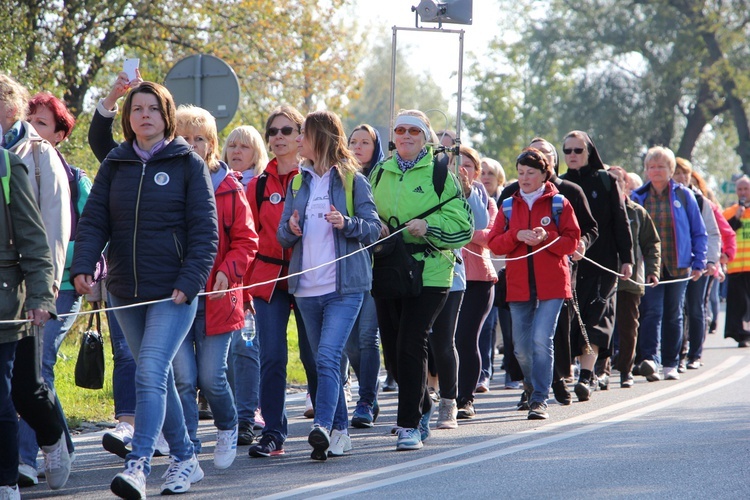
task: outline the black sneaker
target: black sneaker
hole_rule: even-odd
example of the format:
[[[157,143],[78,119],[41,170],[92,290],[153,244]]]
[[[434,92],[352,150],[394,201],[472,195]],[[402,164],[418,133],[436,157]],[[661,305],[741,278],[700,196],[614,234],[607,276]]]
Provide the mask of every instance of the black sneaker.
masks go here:
[[[248,453],[250,457],[260,458],[263,457],[269,457],[283,455],[285,452],[281,443],[277,443],[276,439],[271,434],[264,434],[256,445],[251,446]]]
[[[471,419],[476,416],[476,412],[473,405],[473,401],[466,401],[463,405],[459,406],[457,413],[457,419]]]
[[[579,379],[579,380],[574,389],[574,393],[575,392],[578,398],[579,402],[584,402],[589,400],[593,391],[592,384],[591,380]]]
[[[572,402],[572,396],[564,380],[560,379],[552,383],[552,388],[556,401],[562,405],[570,405]]]
[[[248,422],[241,422],[238,426],[238,437],[237,444],[243,446],[252,444],[256,436],[253,430],[252,424]]]
[[[527,411],[530,409],[528,401],[529,397],[529,394],[524,390],[521,395],[520,401],[517,404],[517,410],[520,411]]]
[[[533,402],[530,404],[530,408],[527,419],[532,420],[540,420],[549,418],[547,411],[547,407],[546,403],[542,402]]]
[[[207,400],[200,391],[198,394],[198,408],[199,420],[213,420],[213,415]]]
[[[392,377],[389,372],[386,377],[386,379],[382,387],[383,392],[394,392],[398,390],[398,385],[393,377]]]
[[[621,373],[620,378],[620,387],[623,388],[632,388],[634,385],[634,379],[632,374],[628,373]]]

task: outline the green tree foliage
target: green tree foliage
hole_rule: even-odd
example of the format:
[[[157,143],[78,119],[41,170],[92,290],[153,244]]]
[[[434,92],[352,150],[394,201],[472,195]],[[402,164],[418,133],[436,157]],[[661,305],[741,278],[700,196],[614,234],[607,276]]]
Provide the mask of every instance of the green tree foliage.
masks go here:
[[[290,103],[305,113],[323,106],[340,113],[347,96],[357,83],[355,67],[360,53],[353,27],[342,21],[339,12],[353,0],[305,0],[283,3],[267,0],[209,0],[202,2],[184,2],[176,0],[131,1],[119,0],[11,0],[4,3],[0,19],[4,26],[0,39],[0,66],[28,87],[32,93],[46,89],[64,99],[74,115],[82,118],[71,142],[65,149],[75,163],[90,166],[93,162],[85,143],[88,113],[96,99],[107,92],[125,57],[140,57],[142,75],[148,80],[163,81],[169,68],[182,57],[196,53],[208,53],[226,60],[235,70],[241,83],[241,103],[235,124],[244,123],[259,126],[272,107],[281,103]]]
[[[557,145],[567,130],[582,129],[590,133],[601,150],[605,162],[622,164],[628,168],[640,165],[640,158],[647,147],[656,144],[668,145],[683,157],[693,158],[701,134],[734,132],[724,136],[741,157],[746,169],[750,171],[750,132],[745,109],[750,96],[748,47],[746,42],[750,33],[750,10],[748,0],[729,2],[706,0],[584,0],[514,1],[500,0],[500,7],[509,11],[507,18],[517,20],[520,39],[509,42],[498,41],[499,59],[510,68],[500,84],[496,72],[487,71],[477,77],[478,95],[486,94],[471,121],[480,127],[495,113],[503,119],[502,110],[524,122],[520,129],[522,135],[552,135]],[[512,130],[502,130],[505,135],[494,149],[515,147],[522,142]],[[494,101],[487,85],[496,87]],[[539,115],[550,117],[549,122],[539,121]]]

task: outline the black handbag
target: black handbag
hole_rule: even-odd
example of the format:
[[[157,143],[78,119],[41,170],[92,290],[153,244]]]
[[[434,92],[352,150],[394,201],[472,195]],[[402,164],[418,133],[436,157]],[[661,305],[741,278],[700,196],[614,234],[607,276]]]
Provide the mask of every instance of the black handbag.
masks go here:
[[[103,340],[101,332],[101,323],[100,312],[90,315],[88,326],[82,336],[81,343],[75,368],[75,383],[78,387],[90,389],[102,389],[104,381],[104,355]],[[96,328],[93,328],[94,317],[96,317]],[[92,303],[93,307],[98,309],[98,303]]]
[[[420,261],[414,258],[410,251],[411,245],[407,245],[400,233],[379,243],[373,247],[373,255],[374,261],[372,273],[372,296],[376,298],[391,298],[395,299],[416,297],[422,292],[422,274],[424,267],[424,261]],[[392,232],[398,229],[390,228]]]

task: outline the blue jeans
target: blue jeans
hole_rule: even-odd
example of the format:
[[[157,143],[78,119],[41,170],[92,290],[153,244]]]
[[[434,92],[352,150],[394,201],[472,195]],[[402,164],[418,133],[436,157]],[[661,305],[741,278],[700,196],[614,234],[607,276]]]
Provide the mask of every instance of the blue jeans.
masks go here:
[[[483,382],[488,383],[493,374],[493,368],[495,337],[496,326],[498,321],[498,307],[492,306],[488,315],[483,323],[479,338],[479,351],[481,362],[481,370],[479,383]]]
[[[315,402],[315,423],[329,430],[346,430],[348,426],[348,414],[341,376],[341,360],[345,344],[359,313],[364,293],[341,294],[336,291],[317,297],[297,297],[296,300],[304,320],[307,334],[315,358],[318,377],[318,384]]]
[[[563,299],[538,300],[509,303],[512,320],[512,336],[515,354],[524,376],[524,382],[531,385],[534,389],[528,402],[546,402],[552,382],[553,362],[554,358],[553,341],[556,325]]]
[[[665,367],[677,367],[679,363],[679,356],[682,345],[683,327],[683,307],[687,282],[677,282],[679,283],[661,284],[655,287],[646,287],[645,294],[640,303],[640,326],[638,336],[638,361],[651,360],[661,364]],[[659,354],[661,344],[661,357]]]
[[[227,359],[232,332],[216,335],[206,335],[205,297],[199,297],[195,319],[172,362],[175,383],[182,405],[187,431],[196,453],[201,452],[201,442],[197,435],[198,421],[197,388],[199,388],[209,404],[213,415],[215,427],[220,430],[231,430],[237,423],[237,414],[231,389],[227,380]]]
[[[188,460],[194,455],[194,449],[188,435],[181,403],[176,388],[171,364],[195,317],[198,299],[189,304],[176,304],[170,300],[149,305],[116,310],[115,314],[123,330],[136,362],[135,384],[136,390],[136,404],[135,427],[131,452],[127,455],[127,460],[147,458],[144,471],[147,476],[150,472],[150,463],[160,431],[170,446],[170,454],[181,460]],[[136,300],[110,296],[113,307],[136,304]]]
[[[43,378],[50,390],[54,391],[54,369],[59,349],[65,337],[74,323],[80,310],[82,299],[74,290],[60,290],[56,302],[56,309],[59,314],[73,314],[61,320],[57,319],[46,321],[43,332],[43,342],[41,348],[42,361],[41,372]],[[20,461],[33,467],[37,466],[37,457],[39,450],[35,432],[22,418],[19,423],[18,442]],[[61,421],[64,425],[65,438],[69,452],[73,452],[74,448],[63,410],[59,398],[55,398],[57,411]]]
[[[238,419],[239,423],[255,424],[255,412],[260,406],[259,394],[260,386],[260,342],[257,333],[252,346],[247,346],[241,334],[241,329],[231,333],[230,352],[231,359],[229,373],[229,381],[233,390]]]
[[[283,443],[286,439],[288,431],[285,403],[287,378],[288,347],[287,338],[287,326],[293,303],[293,298],[287,291],[276,288],[269,302],[259,299],[255,299],[257,336],[260,340],[260,398],[265,426],[262,433],[272,435],[278,443]],[[307,356],[312,358],[307,341],[300,343],[300,357]],[[295,311],[299,336],[307,337],[304,333],[304,324],[300,315]],[[312,384],[308,370],[308,388]]]
[[[377,316],[374,300],[370,293],[365,293],[360,311],[345,347],[345,351],[354,370],[359,384],[359,402],[365,402],[373,405],[377,398],[378,384],[378,379],[380,368],[380,353]]]
[[[136,363],[128,345],[121,327],[113,311],[107,311],[107,318],[113,355],[113,395],[116,420],[122,417],[134,417],[136,409],[136,400],[135,381]],[[111,297],[108,297],[108,302],[111,303]]]
[[[701,358],[704,340],[707,327],[706,318],[706,294],[709,277],[706,274],[696,281],[688,281],[685,298],[686,302],[685,306],[688,319],[688,332],[689,348],[687,353],[687,357],[689,361],[699,360]]]
[[[18,464],[19,460],[18,447],[18,416],[12,400],[11,389],[11,382],[17,342],[0,343],[0,436],[2,436],[2,443],[0,447],[0,486],[4,486],[16,484],[18,480]]]

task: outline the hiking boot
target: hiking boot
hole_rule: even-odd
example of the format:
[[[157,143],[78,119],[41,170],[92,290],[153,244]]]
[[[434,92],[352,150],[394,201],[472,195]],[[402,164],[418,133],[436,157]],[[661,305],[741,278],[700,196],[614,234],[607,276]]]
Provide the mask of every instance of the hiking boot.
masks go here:
[[[549,418],[547,411],[547,404],[543,402],[533,402],[530,404],[530,408],[527,419],[532,420],[540,420]]]
[[[204,473],[200,466],[198,458],[194,455],[189,459],[181,461],[173,456],[170,464],[167,470],[162,476],[165,480],[161,487],[161,495],[181,494],[189,491],[192,484],[200,481],[204,478]]]
[[[218,430],[217,435],[217,441],[214,453],[214,466],[218,469],[226,469],[232,464],[236,456],[238,437],[238,428],[236,425],[234,428],[227,430]]]
[[[351,421],[352,427],[359,428],[372,428],[374,425],[374,421],[373,406],[365,401],[358,402],[353,414]]]
[[[110,488],[113,493],[121,498],[137,500],[146,498],[146,477],[144,471],[144,467],[147,459],[143,457],[136,460],[128,460],[124,471],[119,473],[113,478]]]
[[[56,443],[50,446],[41,446],[44,457],[44,469],[46,480],[50,489],[55,490],[62,488],[66,483],[70,475],[71,464],[64,433]]]
[[[423,446],[420,435],[419,429],[411,428],[400,428],[397,432],[398,436],[396,448],[397,451],[414,450],[421,449]]]
[[[570,405],[572,402],[572,396],[564,380],[560,379],[552,383],[552,388],[554,396],[557,402],[563,405]]]
[[[238,426],[238,437],[237,444],[244,446],[252,444],[256,436],[254,432],[252,424],[248,422],[241,422]]]
[[[457,417],[457,410],[458,412],[456,401],[453,399],[442,398],[440,402],[437,421],[437,429],[454,429],[458,428]]]
[[[251,446],[249,450],[248,455],[255,458],[268,457],[283,455],[285,452],[283,448],[283,444],[277,442],[273,436],[269,434],[263,434],[256,445]]]
[[[313,450],[310,457],[314,460],[326,461],[328,455],[328,450],[330,446],[331,440],[327,429],[317,424],[315,424],[308,437],[308,443],[312,446]]]
[[[102,445],[105,450],[118,456],[124,460],[131,449],[127,447],[131,443],[134,431],[133,426],[128,423],[123,421],[124,422],[118,422],[114,430],[105,433],[102,437]]]
[[[475,409],[473,405],[473,401],[467,401],[458,408],[457,413],[457,419],[471,419],[475,417],[476,413]]]

